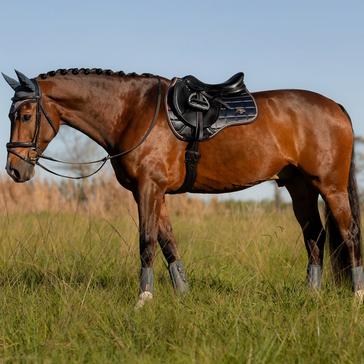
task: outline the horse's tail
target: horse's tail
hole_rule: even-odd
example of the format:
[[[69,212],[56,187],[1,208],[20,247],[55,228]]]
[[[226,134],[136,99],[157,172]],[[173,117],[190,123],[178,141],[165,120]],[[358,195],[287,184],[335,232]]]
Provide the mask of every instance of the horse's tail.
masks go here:
[[[335,281],[339,283],[346,279],[350,279],[351,269],[351,261],[347,249],[340,232],[337,224],[328,207],[326,208],[327,215],[327,228],[331,263]],[[360,225],[361,221],[360,216],[360,207],[358,190],[355,172],[356,172],[354,146],[353,144],[351,159],[348,182],[348,187],[347,189],[351,212],[352,219],[349,233],[352,240],[357,249],[361,250],[361,229]],[[350,117],[343,106],[339,105],[347,116],[351,123]]]

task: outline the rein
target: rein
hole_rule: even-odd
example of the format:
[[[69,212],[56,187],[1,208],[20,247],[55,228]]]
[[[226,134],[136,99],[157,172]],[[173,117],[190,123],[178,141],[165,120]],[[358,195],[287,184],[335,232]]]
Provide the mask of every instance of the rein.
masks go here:
[[[148,137],[155,125],[160,109],[162,92],[161,87],[161,81],[158,76],[158,91],[157,102],[153,118],[147,130],[139,142],[128,150],[112,155],[109,154],[101,159],[85,162],[73,162],[65,161],[41,154],[38,144],[41,122],[41,114],[43,114],[55,133],[58,134],[53,122],[44,109],[41,102],[41,92],[38,84],[36,80],[33,80],[35,87],[35,96],[26,98],[13,100],[13,105],[8,116],[14,121],[17,110],[25,103],[37,103],[36,108],[36,124],[33,138],[31,142],[10,142],[6,144],[8,152],[15,155],[19,158],[28,163],[33,165],[37,165],[46,171],[54,175],[65,178],[77,180],[87,178],[92,176],[99,172],[105,165],[107,161],[115,158],[122,157],[130,153],[139,147]],[[71,165],[88,165],[102,163],[96,170],[89,174],[78,176],[71,176],[60,174],[49,169],[39,162],[39,159],[43,159],[62,164]],[[17,148],[30,148],[33,156],[26,158],[14,151]]]

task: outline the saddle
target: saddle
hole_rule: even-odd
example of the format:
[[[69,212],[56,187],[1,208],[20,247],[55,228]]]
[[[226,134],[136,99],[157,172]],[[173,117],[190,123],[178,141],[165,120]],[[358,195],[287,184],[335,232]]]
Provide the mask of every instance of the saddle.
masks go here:
[[[174,78],[169,87],[166,98],[166,108],[169,122],[171,129],[177,138],[188,142],[185,153],[185,157],[186,173],[184,182],[177,190],[171,193],[178,193],[192,191],[194,183],[197,177],[197,166],[201,156],[199,149],[199,142],[209,139],[226,127],[236,125],[246,124],[251,122],[257,117],[257,106],[252,96],[247,89],[244,83],[244,75],[241,71],[233,76],[225,82],[220,84],[207,84],[190,75],[182,78]]]
[[[202,141],[211,138],[224,128],[228,126],[237,125],[253,121],[257,113],[257,109],[254,100],[246,88],[244,81],[244,75],[241,71],[233,76],[225,82],[220,84],[207,84],[199,80],[195,77],[191,75],[180,78],[173,79],[169,88],[167,95],[167,106],[169,121],[172,130],[178,138],[187,141]]]

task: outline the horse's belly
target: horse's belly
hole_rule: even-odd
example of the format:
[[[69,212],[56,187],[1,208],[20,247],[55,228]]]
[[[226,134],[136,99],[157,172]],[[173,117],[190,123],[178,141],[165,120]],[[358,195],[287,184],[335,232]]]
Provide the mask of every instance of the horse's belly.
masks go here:
[[[249,133],[248,128],[244,130],[241,128],[231,128],[226,130],[215,138],[205,143],[201,143],[200,149],[201,157],[198,165],[197,174],[197,178],[193,190],[195,192],[218,193],[216,192],[231,192],[247,188],[268,180],[277,179],[277,174],[288,163],[277,149],[275,144],[269,141],[269,138],[259,137],[257,133]]]

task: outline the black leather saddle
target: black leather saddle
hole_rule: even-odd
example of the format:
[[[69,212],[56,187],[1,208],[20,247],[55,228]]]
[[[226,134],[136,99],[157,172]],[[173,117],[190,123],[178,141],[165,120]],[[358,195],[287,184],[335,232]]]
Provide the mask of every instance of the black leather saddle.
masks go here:
[[[211,138],[224,128],[228,126],[237,125],[253,121],[257,114],[257,108],[253,98],[246,88],[244,81],[244,75],[241,71],[233,76],[225,82],[220,84],[206,84],[191,75],[180,78],[173,78],[167,94],[166,103],[169,120],[172,130],[178,138],[187,141],[202,141]]]
[[[244,73],[239,72],[224,82],[219,84],[206,84],[199,80],[195,77],[191,75],[185,76],[183,79],[187,86],[192,90],[201,92],[202,91],[206,92],[212,95],[230,94],[239,92],[245,88],[244,79]]]

